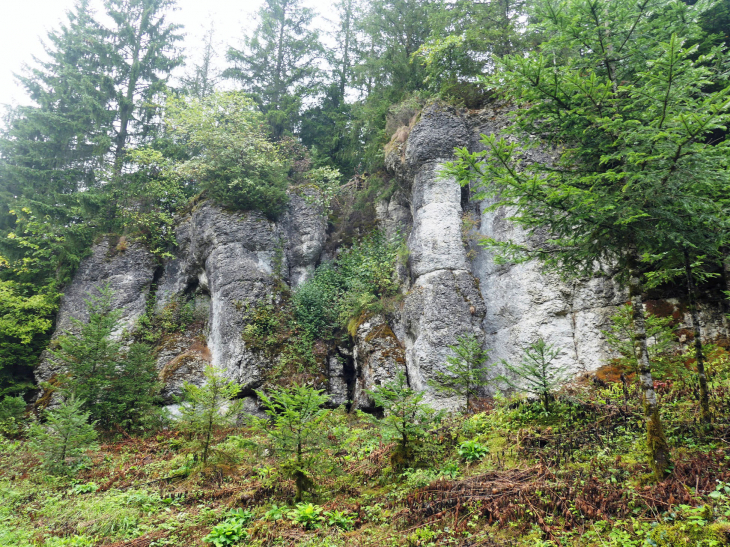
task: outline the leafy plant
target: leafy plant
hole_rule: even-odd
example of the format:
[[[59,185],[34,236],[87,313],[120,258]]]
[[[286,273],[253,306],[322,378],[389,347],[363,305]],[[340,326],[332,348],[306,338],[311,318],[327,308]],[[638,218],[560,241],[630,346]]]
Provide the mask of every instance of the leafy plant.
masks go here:
[[[17,435],[20,431],[25,412],[26,404],[24,399],[20,396],[14,397],[7,394],[0,403],[0,434],[12,436]]]
[[[458,448],[459,457],[460,456],[466,461],[470,463],[483,459],[489,452],[487,447],[474,440],[468,440],[461,443]]]
[[[309,503],[299,503],[294,510],[290,511],[287,515],[292,522],[301,526],[308,530],[311,530],[319,527],[320,523],[324,521],[325,517],[322,514],[323,510],[320,506]]]
[[[248,532],[244,529],[245,525],[243,521],[235,518],[231,518],[224,521],[213,527],[208,535],[203,538],[204,541],[211,543],[217,547],[226,547],[238,544],[249,537]]]
[[[186,382],[183,386],[183,393],[178,424],[181,430],[187,434],[190,439],[190,447],[196,456],[200,456],[203,466],[207,465],[209,456],[212,450],[213,434],[217,429],[231,425],[240,412],[242,402],[233,400],[242,388],[235,382],[227,379],[223,370],[208,366],[204,373],[205,383],[202,387]]]
[[[485,377],[487,371],[485,365],[487,361],[489,352],[483,349],[480,340],[472,334],[458,336],[456,344],[448,347],[455,354],[448,357],[445,372],[436,370],[436,377],[428,382],[430,386],[439,391],[465,399],[465,410],[469,412],[471,399],[479,393],[480,388],[487,386],[491,381]]]
[[[189,97],[169,100],[167,106],[167,123],[170,134],[184,144],[190,159],[169,164],[167,170],[168,176],[185,181],[194,180],[201,188],[223,205],[240,209],[260,211],[272,219],[282,212],[287,202],[287,162],[279,153],[276,146],[267,140],[263,124],[263,118],[252,99],[239,92],[217,92],[201,99]]]
[[[443,418],[444,411],[437,412],[423,403],[424,392],[417,391],[409,387],[404,371],[399,371],[395,379],[368,392],[372,397],[376,405],[384,409],[385,417],[380,422],[388,432],[398,439],[398,447],[390,459],[395,467],[401,467],[413,460],[413,448],[415,443],[425,440],[431,427]]]
[[[283,519],[287,514],[286,507],[282,506],[278,506],[277,504],[272,504],[271,508],[265,513],[264,518],[267,520],[275,522],[275,521]]]
[[[351,514],[347,511],[339,511],[335,510],[325,512],[324,516],[328,525],[337,527],[344,530],[352,530],[354,526],[355,515]]]

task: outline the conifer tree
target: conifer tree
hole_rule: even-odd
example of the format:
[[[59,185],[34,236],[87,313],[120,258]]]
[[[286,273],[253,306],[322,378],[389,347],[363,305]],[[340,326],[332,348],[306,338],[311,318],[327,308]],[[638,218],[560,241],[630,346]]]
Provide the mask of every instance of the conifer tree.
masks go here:
[[[253,96],[264,112],[275,139],[279,139],[288,132],[292,132],[297,122],[302,98],[312,92],[318,71],[316,60],[322,54],[318,34],[311,27],[315,14],[310,8],[303,7],[302,0],[266,0],[258,13],[258,24],[251,36],[245,37],[242,49],[230,47],[226,56],[232,65],[224,72],[224,76],[239,81],[245,91]]]
[[[258,424],[273,442],[276,450],[290,457],[284,465],[284,471],[295,480],[296,490],[295,502],[301,502],[303,494],[313,486],[311,472],[316,454],[321,451],[324,434],[322,424],[329,412],[322,407],[330,398],[321,391],[305,385],[295,385],[290,388],[275,389],[269,394],[260,391],[256,391],[270,420],[262,420]]]
[[[181,401],[179,424],[180,429],[189,436],[192,452],[198,458],[205,467],[212,452],[213,435],[219,429],[233,424],[241,409],[241,403],[234,401],[240,390],[240,386],[233,381],[227,379],[222,370],[209,366],[204,371],[205,384],[199,386],[186,382],[183,387],[183,395]]]
[[[113,136],[114,141],[115,173],[121,173],[125,153],[130,142],[138,143],[143,142],[155,134],[162,102],[160,94],[166,90],[167,81],[172,70],[181,64],[183,59],[175,44],[182,39],[179,26],[168,22],[166,15],[176,6],[175,0],[105,0],[106,11],[113,23],[104,29],[104,50],[106,69],[114,81],[115,129]]]
[[[382,423],[387,431],[393,436],[398,444],[397,448],[391,457],[391,461],[394,467],[402,467],[413,460],[415,444],[425,439],[431,427],[442,419],[443,412],[439,412],[422,402],[426,392],[415,390],[409,387],[407,378],[404,372],[399,371],[395,379],[368,392],[377,406],[382,408],[384,412]]]
[[[113,308],[114,292],[106,285],[98,289],[98,295],[91,295],[87,301],[88,321],[72,319],[74,332],[67,333],[58,339],[58,348],[50,351],[64,370],[63,391],[82,401],[82,408],[91,412],[92,417],[105,429],[120,428],[129,430],[142,425],[154,411],[160,388],[158,380],[155,361],[150,348],[146,344],[134,343],[125,354],[121,352],[121,344],[115,336],[119,335],[120,310]]]
[[[46,411],[44,417],[46,421],[42,424],[34,423],[29,430],[30,445],[38,452],[42,459],[44,467],[51,473],[58,474],[71,473],[74,469],[83,459],[86,452],[96,448],[97,433],[94,429],[94,423],[89,423],[89,411],[83,411],[84,402],[72,396],[55,409]]]
[[[503,375],[502,379],[512,388],[518,391],[525,391],[534,395],[538,396],[546,412],[550,412],[550,402],[553,392],[569,381],[573,375],[567,366],[554,364],[555,360],[561,351],[541,338],[524,348],[522,360],[518,363],[513,365],[503,360],[502,362],[507,370],[513,377]]]
[[[703,34],[697,23],[709,4],[688,6],[678,0],[544,1],[537,2],[533,14],[540,22],[539,29],[547,39],[538,51],[505,58],[491,83],[520,101],[524,108],[515,112],[515,129],[524,145],[492,135],[481,137],[486,151],[475,155],[460,150],[460,160],[451,171],[465,184],[477,176],[481,197],[496,196],[495,206],[515,205],[512,219],[533,235],[546,228],[553,235],[541,244],[534,238],[527,247],[492,240],[491,244],[511,256],[536,257],[568,275],[586,275],[612,264],[628,286],[632,306],[645,405],[650,463],[659,478],[669,469],[669,450],[661,424],[646,343],[645,319],[642,301],[645,254],[682,252],[687,246],[703,250],[698,236],[702,226],[720,226],[721,235],[727,223],[727,208],[716,197],[729,195],[728,140],[713,141],[709,135],[727,126],[730,91],[722,68],[727,55],[715,47],[708,56],[696,56]],[[557,146],[561,157],[555,165],[527,164],[521,157],[523,147],[541,144]],[[704,92],[711,84],[717,91]]]
[[[215,45],[215,30],[212,22],[204,36],[204,41],[201,55],[198,62],[194,63],[188,70],[187,74],[181,78],[182,88],[181,90],[183,94],[192,96],[198,99],[202,99],[213,93],[220,80],[220,75],[214,66],[214,62],[216,58]]]
[[[472,398],[479,394],[480,389],[489,384],[490,380],[485,377],[486,371],[486,363],[489,352],[484,350],[478,338],[472,334],[468,334],[457,337],[457,344],[448,347],[454,354],[448,357],[445,372],[437,371],[436,378],[428,383],[438,391],[463,398],[465,402],[465,411],[469,411]]]
[[[97,295],[90,295],[86,301],[88,320],[83,321],[73,317],[72,322],[75,332],[69,332],[58,338],[58,348],[50,351],[65,371],[66,377],[64,386],[82,405],[84,409],[94,412],[94,418],[104,418],[103,404],[97,404],[103,400],[110,387],[109,382],[113,378],[120,359],[120,342],[111,336],[118,329],[121,310],[113,308],[113,291],[106,285],[99,288]]]

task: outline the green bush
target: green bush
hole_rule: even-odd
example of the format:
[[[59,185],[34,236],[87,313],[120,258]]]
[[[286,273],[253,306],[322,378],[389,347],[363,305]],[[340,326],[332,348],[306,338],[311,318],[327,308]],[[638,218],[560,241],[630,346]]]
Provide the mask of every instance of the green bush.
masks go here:
[[[322,514],[323,510],[320,506],[309,503],[299,503],[294,510],[290,511],[288,514],[289,519],[295,524],[301,525],[305,529],[310,530],[318,528],[321,522],[325,521],[325,517]]]
[[[288,199],[286,194],[288,165],[274,144],[267,140],[262,116],[252,99],[240,92],[217,92],[202,99],[189,98],[171,99],[167,106],[168,117],[167,122],[171,135],[184,144],[189,155],[189,160],[170,164],[167,170],[168,175],[179,180],[193,183],[223,205],[239,209],[260,211],[270,218],[276,218],[284,209]]]
[[[332,337],[335,331],[347,327],[350,322],[365,313],[376,313],[384,311],[383,299],[394,296],[398,288],[397,265],[401,238],[389,240],[381,233],[376,231],[362,239],[340,253],[335,262],[324,264],[317,269],[314,276],[300,287],[293,295],[293,304],[296,318],[307,332],[318,338]]]
[[[355,515],[351,514],[347,511],[339,511],[335,510],[325,512],[324,516],[328,525],[337,527],[344,530],[352,530],[354,526]]]
[[[42,459],[44,468],[49,472],[55,474],[73,473],[85,457],[85,452],[96,448],[96,442],[97,434],[89,420],[90,411],[82,411],[83,402],[76,399],[72,396],[61,404],[57,409],[45,411],[45,421],[43,425],[36,423],[32,425],[29,431],[29,436],[32,448],[36,450]]]
[[[460,444],[458,448],[459,456],[469,463],[483,459],[489,451],[487,447],[474,440],[469,440]]]
[[[24,417],[26,404],[23,398],[19,396],[14,397],[6,395],[0,403],[0,434],[11,436],[16,435],[20,432],[21,425]]]
[[[211,543],[217,547],[225,547],[235,545],[248,538],[249,534],[244,528],[245,524],[239,519],[232,518],[224,521],[213,527],[208,535],[204,539],[205,542]]]

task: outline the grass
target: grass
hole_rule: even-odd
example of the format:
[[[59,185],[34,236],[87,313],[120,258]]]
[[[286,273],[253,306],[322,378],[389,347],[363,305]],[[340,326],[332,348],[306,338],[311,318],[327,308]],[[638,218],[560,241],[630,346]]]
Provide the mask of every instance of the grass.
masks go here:
[[[213,545],[203,540],[217,524],[235,522],[234,508],[253,512],[240,544],[263,547],[346,546],[398,547],[455,546],[676,547],[718,547],[730,543],[730,368],[725,350],[717,350],[711,364],[714,425],[708,429],[699,423],[691,376],[684,374],[669,375],[658,388],[675,467],[671,476],[660,483],[653,482],[646,462],[639,392],[630,386],[626,394],[621,383],[577,383],[560,392],[550,415],[543,412],[538,401],[499,397],[486,403],[477,415],[451,417],[432,431],[429,442],[418,446],[410,469],[392,469],[390,459],[393,443],[370,417],[333,410],[327,421],[328,445],[314,464],[315,488],[304,499],[326,518],[303,525],[293,504],[294,484],[281,473],[280,462],[257,434],[246,426],[216,433],[220,457],[204,470],[185,453],[186,440],[174,429],[102,445],[75,477],[45,476],[23,438],[0,440],[0,544],[22,547],[89,546],[140,547]],[[459,457],[458,446],[470,439],[489,449],[481,460],[468,463]]]

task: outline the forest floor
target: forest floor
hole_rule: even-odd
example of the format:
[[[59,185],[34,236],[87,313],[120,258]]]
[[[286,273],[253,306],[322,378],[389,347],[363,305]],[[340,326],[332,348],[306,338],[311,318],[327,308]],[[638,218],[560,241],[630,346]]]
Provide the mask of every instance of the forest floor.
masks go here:
[[[43,472],[37,456],[22,438],[0,440],[0,546],[75,546],[134,547],[228,545],[275,546],[478,546],[713,547],[730,544],[730,354],[718,347],[709,363],[712,392],[713,425],[700,425],[694,376],[689,370],[665,371],[657,383],[663,421],[672,453],[673,469],[666,480],[654,481],[647,462],[640,392],[630,374],[624,384],[612,371],[575,383],[557,396],[548,414],[538,402],[512,397],[483,401],[478,413],[446,419],[417,447],[411,467],[394,469],[390,460],[394,444],[371,417],[333,411],[327,425],[327,444],[312,462],[313,487],[298,507],[293,502],[295,487],[255,431],[245,426],[218,433],[214,462],[202,469],[186,451],[186,440],[172,428],[141,437],[126,437],[105,443],[74,476],[52,476]]]

